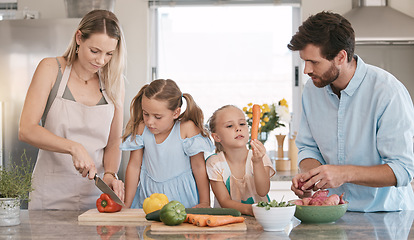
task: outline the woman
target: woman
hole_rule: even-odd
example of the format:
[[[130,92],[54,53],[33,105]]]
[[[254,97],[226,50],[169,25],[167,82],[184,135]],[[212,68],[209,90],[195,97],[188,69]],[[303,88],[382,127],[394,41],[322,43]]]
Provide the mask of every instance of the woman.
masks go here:
[[[54,58],[45,58],[38,65],[27,93],[20,121],[19,134],[19,139],[39,148],[39,152],[33,175],[33,191],[30,196],[29,209],[47,209],[82,210],[94,208],[96,200],[101,193],[92,180],[96,173],[109,185],[122,200],[124,196],[124,185],[116,176],[119,167],[121,155],[119,148],[122,132],[124,91],[123,74],[126,53],[123,33],[117,18],[113,13],[105,10],[93,10],[84,16],[80,23],[68,48],[63,56]]]

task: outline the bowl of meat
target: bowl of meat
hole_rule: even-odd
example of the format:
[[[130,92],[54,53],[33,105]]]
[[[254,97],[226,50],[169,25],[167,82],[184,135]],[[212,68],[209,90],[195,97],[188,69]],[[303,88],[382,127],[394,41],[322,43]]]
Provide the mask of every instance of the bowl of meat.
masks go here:
[[[336,194],[329,195],[329,190],[319,190],[310,197],[291,201],[289,202],[296,205],[296,208],[294,216],[299,219],[303,223],[331,223],[336,221],[342,217],[346,213],[348,206],[348,202],[343,200],[343,193],[340,197]]]

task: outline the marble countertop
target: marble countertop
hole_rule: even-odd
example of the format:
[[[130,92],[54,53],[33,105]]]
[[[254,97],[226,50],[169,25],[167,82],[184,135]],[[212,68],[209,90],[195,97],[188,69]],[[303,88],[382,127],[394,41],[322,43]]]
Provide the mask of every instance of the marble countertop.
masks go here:
[[[150,227],[151,222],[135,223],[107,223],[103,224],[97,223],[88,223],[88,225],[79,224],[77,217],[85,211],[34,211],[22,210],[20,218],[22,220],[20,225],[8,227],[0,227],[0,239],[250,239],[368,239],[414,239],[414,232],[410,232],[412,226],[414,215],[414,211],[407,211],[383,213],[366,213],[348,212],[340,219],[334,223],[324,224],[304,224],[296,219],[282,232],[265,232],[253,217],[246,217],[247,228],[247,232],[221,233],[172,233],[174,234],[166,233],[159,235],[151,232]]]

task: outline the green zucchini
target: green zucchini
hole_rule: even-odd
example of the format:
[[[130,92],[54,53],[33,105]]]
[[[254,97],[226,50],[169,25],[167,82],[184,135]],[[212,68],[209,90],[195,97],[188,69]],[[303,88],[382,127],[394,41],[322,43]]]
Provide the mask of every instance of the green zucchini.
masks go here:
[[[239,212],[238,210],[231,208],[186,208],[186,213],[191,214],[196,214],[215,215],[224,215],[241,216],[240,210]]]
[[[241,216],[241,212],[237,210],[232,208],[186,208],[185,210],[187,214],[196,214],[215,215],[224,215]],[[161,221],[160,218],[160,210],[159,210],[146,214],[146,219],[152,221]]]

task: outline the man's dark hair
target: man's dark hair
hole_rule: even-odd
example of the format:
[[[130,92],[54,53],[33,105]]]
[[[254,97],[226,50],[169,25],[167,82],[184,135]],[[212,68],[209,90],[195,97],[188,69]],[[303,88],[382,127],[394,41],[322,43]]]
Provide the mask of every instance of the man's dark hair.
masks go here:
[[[292,51],[302,50],[309,44],[313,44],[321,49],[321,55],[329,61],[334,59],[341,50],[345,50],[348,55],[348,62],[351,61],[354,54],[355,42],[355,33],[349,21],[339,14],[324,11],[314,15],[310,16],[299,28],[298,32],[293,36],[287,47]]]

